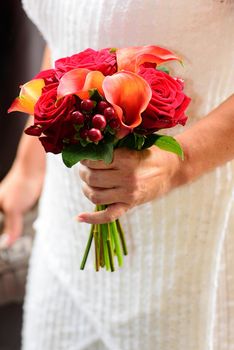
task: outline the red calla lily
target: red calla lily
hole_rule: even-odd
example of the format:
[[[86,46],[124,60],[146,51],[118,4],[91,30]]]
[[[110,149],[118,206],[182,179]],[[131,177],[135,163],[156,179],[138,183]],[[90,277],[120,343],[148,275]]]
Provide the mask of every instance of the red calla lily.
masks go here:
[[[102,83],[105,77],[100,71],[91,71],[87,69],[82,68],[78,68],[67,72],[61,77],[57,92],[58,99],[59,99],[67,95],[72,94],[76,95],[83,99],[89,98],[89,90],[95,88],[99,91],[99,93],[103,95]]]
[[[45,84],[43,79],[34,79],[24,84],[21,88],[20,95],[14,100],[12,104],[8,110],[8,113],[15,111],[18,111],[30,114],[34,114],[34,107],[42,92],[42,88],[46,85]]]
[[[121,138],[125,136],[141,123],[141,114],[147,107],[152,95],[152,92],[150,87],[146,81],[138,75],[132,72],[122,71],[110,76],[105,77],[103,84],[103,89],[105,97],[108,102],[112,104],[117,114],[121,124],[121,127],[117,137]]]
[[[130,47],[119,49],[118,48],[116,52],[117,58],[118,71],[125,70],[131,71],[133,72],[137,72],[140,65],[146,62],[156,63],[158,65],[170,60],[177,60],[182,62],[181,58],[180,58],[172,52],[164,48],[157,46],[140,46],[138,47]]]

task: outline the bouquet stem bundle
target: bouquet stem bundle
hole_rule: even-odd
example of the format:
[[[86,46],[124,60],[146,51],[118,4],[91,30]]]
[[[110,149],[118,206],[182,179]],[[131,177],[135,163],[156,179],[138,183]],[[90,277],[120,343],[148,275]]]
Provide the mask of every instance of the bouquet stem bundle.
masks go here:
[[[120,268],[123,264],[123,256],[128,254],[124,233],[118,218],[117,220],[109,223],[101,224],[92,224],[84,255],[81,264],[80,268],[82,271],[85,267],[86,263],[92,243],[94,240],[95,254],[95,268],[98,272],[100,268],[106,268],[107,271],[115,271],[115,257],[117,258],[118,264]],[[107,207],[104,205],[96,205],[96,211],[104,210]]]

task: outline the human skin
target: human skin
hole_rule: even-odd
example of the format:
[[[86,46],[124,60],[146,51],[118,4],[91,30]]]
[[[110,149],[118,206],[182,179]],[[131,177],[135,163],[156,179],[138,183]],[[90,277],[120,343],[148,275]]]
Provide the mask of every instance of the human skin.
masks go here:
[[[24,134],[22,137],[18,147],[16,158],[10,170],[7,175],[0,184],[0,209],[4,214],[4,221],[3,234],[0,239],[0,248],[4,248],[13,244],[16,239],[21,235],[23,227],[23,216],[27,211],[31,209],[38,199],[40,195],[43,184],[45,169],[45,154],[38,139],[34,137],[30,137]],[[50,59],[50,52],[48,48],[46,48],[44,54],[42,65],[42,69],[46,69],[51,66]],[[28,119],[27,126],[32,125],[32,117]]]
[[[122,215],[131,208],[167,194],[176,187],[193,181],[204,174],[234,158],[234,94],[228,98],[228,99],[190,128],[175,137],[182,147],[185,154],[185,160],[183,161],[174,154],[161,150],[153,146],[149,149],[140,152],[123,149],[117,149],[112,163],[108,165],[101,161],[95,162],[86,160],[81,162],[80,176],[84,183],[83,187],[83,191],[87,198],[95,204],[108,204],[107,210],[91,213],[80,213],[77,218],[81,222],[94,223],[102,223],[111,221],[116,219]]]
[[[193,181],[199,177],[230,160],[234,158],[234,94],[223,103],[194,125],[176,137],[184,149],[185,160],[181,161],[176,155],[159,149],[154,146],[141,152],[125,149],[115,149],[113,162],[108,165],[101,161],[83,161],[80,170],[80,176],[83,181],[83,191],[87,198],[95,204],[109,204],[106,210],[93,213],[81,213],[76,217],[80,222],[95,223],[102,223],[114,220],[122,215],[128,210],[133,207],[160,197],[177,187]],[[8,238],[4,244],[8,245],[13,243],[22,232],[23,215],[30,209],[39,197],[43,182],[45,170],[45,153],[37,138],[23,135],[19,146],[16,159],[9,173],[0,185],[0,208],[5,214],[5,224],[4,231]],[[47,48],[42,69],[50,68],[50,54]]]

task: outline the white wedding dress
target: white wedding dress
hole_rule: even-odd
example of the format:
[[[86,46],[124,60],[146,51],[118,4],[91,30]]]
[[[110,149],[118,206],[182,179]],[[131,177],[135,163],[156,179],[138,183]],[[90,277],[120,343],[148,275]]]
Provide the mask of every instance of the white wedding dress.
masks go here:
[[[229,163],[202,177],[193,184],[179,188],[163,198],[132,209],[121,220],[126,233],[129,254],[125,259],[123,268],[111,274],[105,270],[95,273],[91,255],[84,272],[79,267],[88,236],[89,225],[75,222],[74,216],[81,211],[93,210],[93,206],[82,194],[77,166],[67,170],[59,156],[48,154],[48,166],[44,189],[40,203],[39,217],[36,223],[37,234],[31,259],[26,296],[23,336],[23,350],[179,350],[234,350],[234,336],[231,330],[234,325],[233,289],[234,283],[230,268],[233,259],[234,245],[234,190],[233,163]],[[185,68],[176,63],[169,63],[174,72],[186,80],[186,91],[192,98],[187,128],[194,123],[233,93],[234,75],[234,0],[228,0],[61,0],[24,0],[23,4],[30,18],[36,23],[52,50],[53,60],[76,53],[88,47],[98,48],[154,44],[170,48],[184,58]],[[222,289],[218,289],[219,275],[221,275]]]

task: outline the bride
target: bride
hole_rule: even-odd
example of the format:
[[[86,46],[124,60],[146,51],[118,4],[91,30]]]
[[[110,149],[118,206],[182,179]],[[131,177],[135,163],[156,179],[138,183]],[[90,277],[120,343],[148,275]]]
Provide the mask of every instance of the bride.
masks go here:
[[[39,28],[48,44],[42,69],[48,68],[56,59],[76,53],[87,48],[119,47],[151,44],[165,46],[184,57],[185,68],[171,63],[172,69],[186,80],[187,93],[192,99],[187,127],[183,130],[175,129],[174,134],[185,150],[185,161],[181,162],[176,156],[153,147],[140,154],[134,151],[117,150],[112,164],[108,166],[101,162],[84,161],[81,165],[70,169],[65,168],[59,156],[48,154],[46,158],[41,146],[36,139],[23,135],[14,165],[0,187],[0,206],[5,215],[5,229],[10,244],[20,234],[23,215],[37,199],[42,191],[38,218],[35,224],[37,233],[31,258],[24,311],[23,350],[76,350],[87,349],[136,350],[144,348],[148,350],[207,350],[215,349],[215,311],[216,307],[218,274],[224,242],[229,242],[228,249],[233,247],[234,218],[233,167],[234,147],[234,97],[233,92],[234,70],[234,34],[232,27],[234,16],[234,3],[230,1],[201,0],[193,1],[125,0],[40,0],[23,0],[26,11]],[[90,260],[85,271],[79,271],[79,264],[87,239],[90,223],[104,222],[120,217],[126,233],[129,254],[122,269],[111,274],[104,271],[96,273]],[[105,212],[92,213],[93,202],[113,204]],[[230,335],[217,344],[219,350],[230,349],[234,342]]]

